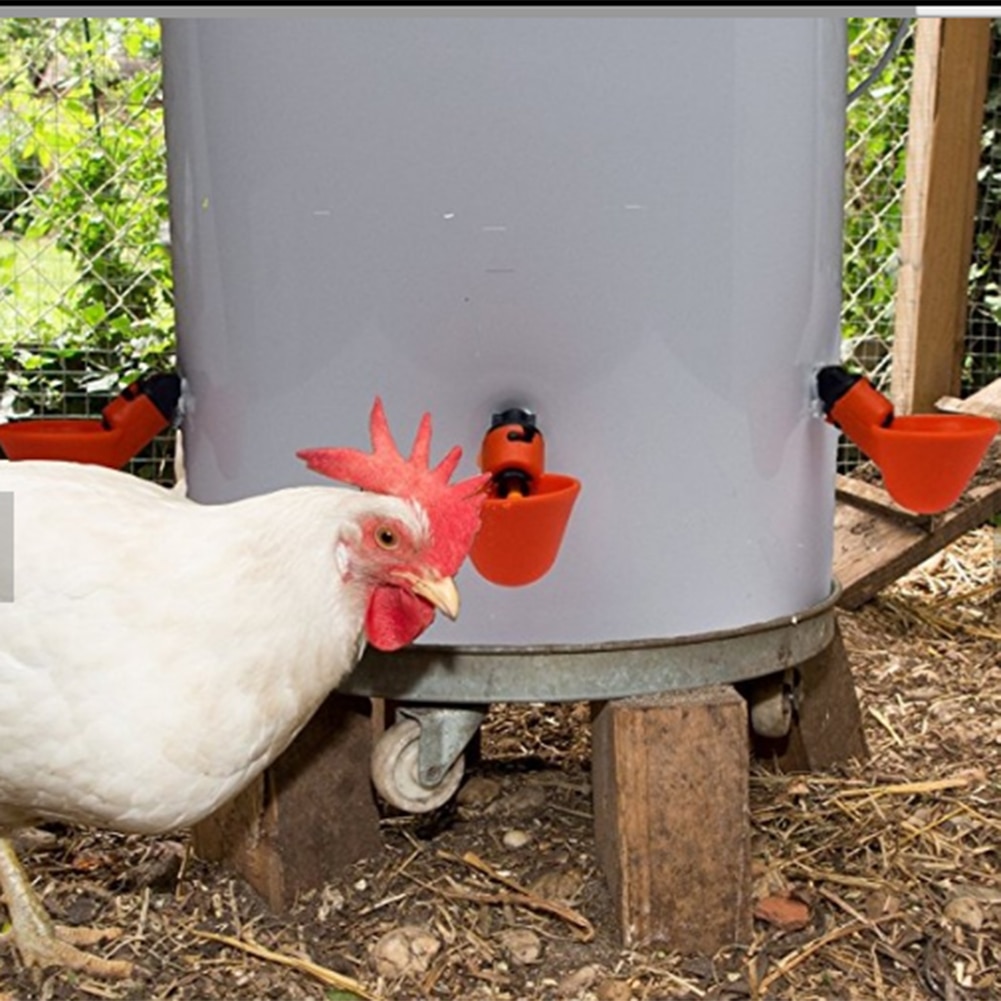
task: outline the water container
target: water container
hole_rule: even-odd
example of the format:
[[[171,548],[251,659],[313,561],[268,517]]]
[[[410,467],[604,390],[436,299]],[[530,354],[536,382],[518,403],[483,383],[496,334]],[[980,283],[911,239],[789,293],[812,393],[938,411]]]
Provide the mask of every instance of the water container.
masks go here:
[[[168,154],[180,361],[186,381],[185,448],[191,494],[212,503],[284,486],[324,483],[294,456],[298,448],[328,445],[368,447],[367,420],[376,393],[398,438],[407,443],[425,409],[434,415],[433,459],[455,443],[465,448],[458,475],[470,475],[493,414],[515,406],[533,412],[545,436],[548,469],[580,480],[581,489],[551,570],[528,586],[499,586],[467,563],[457,578],[464,604],[458,622],[437,621],[419,643],[503,648],[647,642],[765,623],[820,603],[831,593],[835,434],[818,416],[813,380],[819,367],[838,361],[846,41],[843,18],[676,17],[655,8],[620,16],[610,9],[564,14],[495,11],[378,13],[355,9],[323,16],[165,19],[163,27]]]

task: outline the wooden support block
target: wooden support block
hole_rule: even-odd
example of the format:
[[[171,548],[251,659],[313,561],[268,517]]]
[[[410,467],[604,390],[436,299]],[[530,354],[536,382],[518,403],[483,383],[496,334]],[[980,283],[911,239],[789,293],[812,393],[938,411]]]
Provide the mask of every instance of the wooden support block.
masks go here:
[[[972,402],[972,398],[965,399],[949,396],[943,396],[936,401],[936,410],[948,413],[963,414],[970,414],[984,416],[996,420],[1001,420],[1001,404],[995,403],[978,404]]]
[[[971,396],[964,399],[949,396],[945,396],[936,401],[936,408],[947,412],[966,413],[984,416],[997,420],[1001,420],[1001,377],[976,392]]]
[[[836,627],[834,639],[828,647],[797,668],[798,680],[797,709],[788,736],[778,739],[768,739],[753,735],[753,748],[757,758],[782,772],[823,770],[851,758],[864,759],[868,756],[859,704],[840,628]]]
[[[859,607],[885,587],[966,533],[987,521],[1001,510],[1001,479],[971,487],[954,507],[933,519],[929,527],[908,523],[895,516],[891,517],[838,500],[835,515],[834,574],[843,588],[838,605],[849,610]]]
[[[228,864],[256,890],[274,910],[283,910],[292,904],[298,894],[322,885],[347,865],[381,850],[379,819],[370,782],[372,723],[368,700],[335,695],[328,698],[286,752],[238,796],[193,829],[196,855]]]
[[[914,512],[899,506],[884,489],[875,485],[840,474],[836,478],[836,498],[860,507],[864,507],[914,525],[929,531],[933,526],[933,516]]]
[[[751,941],[748,790],[749,758],[746,703],[731,687],[717,686],[689,692],[675,692],[608,702],[597,708],[592,731],[595,826],[598,857],[613,897],[625,947],[661,944],[679,952],[710,954],[726,944]]]

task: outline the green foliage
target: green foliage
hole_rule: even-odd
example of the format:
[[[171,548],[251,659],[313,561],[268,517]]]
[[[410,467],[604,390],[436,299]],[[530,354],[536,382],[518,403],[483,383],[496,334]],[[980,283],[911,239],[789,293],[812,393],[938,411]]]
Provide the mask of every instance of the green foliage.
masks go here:
[[[872,366],[881,364],[880,379],[885,385],[892,342],[901,220],[901,202],[905,176],[912,46],[907,40],[869,91],[847,110],[846,197],[842,332],[852,359],[872,376]],[[993,67],[985,109],[981,164],[978,176],[978,217],[968,290],[969,318],[963,364],[963,394],[968,394],[1001,376],[1001,160],[998,155],[999,119],[1001,112],[1001,20],[993,19]],[[876,18],[848,18],[850,89],[857,85],[890,42],[900,19]]]
[[[912,66],[912,42],[908,38],[869,89],[848,107],[846,129],[844,253],[843,270],[844,303],[842,319],[842,337],[853,340],[874,336],[888,341],[892,336],[893,307],[896,291],[896,268],[901,218],[900,202],[906,166],[904,152],[909,110],[909,84]],[[847,24],[849,73],[848,90],[854,89],[869,73],[890,44],[901,21],[895,18],[849,18]]]
[[[0,18],[0,413],[94,412],[138,374],[175,365],[170,257],[162,238],[168,218],[160,82],[159,22],[148,18]],[[913,43],[908,39],[866,92],[849,107],[847,114],[842,332],[855,360],[873,376],[871,364],[887,366],[892,338]],[[1001,372],[1001,288],[1001,168],[993,156],[1001,94],[996,72],[988,101],[980,200],[990,218],[980,227],[970,285],[974,317],[983,319],[988,333],[972,335],[965,366],[965,388],[980,386]],[[847,19],[849,73],[845,91],[852,90],[867,76],[894,38],[899,18],[853,17]],[[995,20],[995,48],[1001,46],[1000,22]]]
[[[32,195],[43,179],[43,172],[40,160],[36,154],[25,155],[22,149],[14,147],[0,158],[0,232],[23,233],[27,226]]]
[[[45,322],[48,316],[61,308],[63,290],[71,287],[76,282],[78,273],[70,256],[57,248],[53,239],[40,240],[28,237],[0,237],[0,342],[16,342],[23,337],[36,343],[40,331],[51,328],[51,324]]]
[[[5,371],[4,408],[8,412],[92,412],[142,372],[175,365],[170,257],[161,235],[168,219],[159,63],[159,26],[153,19],[0,18],[0,82],[4,88],[0,120],[0,221],[9,234],[56,247],[74,264],[76,280],[61,292],[59,306],[33,316],[30,344],[0,329],[0,361]],[[17,292],[17,273],[4,278],[4,293]]]

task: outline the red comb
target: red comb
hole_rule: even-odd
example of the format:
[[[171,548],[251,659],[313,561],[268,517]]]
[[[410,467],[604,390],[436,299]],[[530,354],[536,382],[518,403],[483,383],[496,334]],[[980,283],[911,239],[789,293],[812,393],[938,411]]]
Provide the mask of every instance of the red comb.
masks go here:
[[[462,450],[454,446],[434,469],[429,467],[431,431],[431,419],[428,413],[423,414],[408,460],[401,455],[392,437],[381,400],[376,397],[370,416],[371,453],[349,448],[321,448],[301,450],[296,453],[310,468],[336,480],[355,485],[365,490],[416,501],[423,507],[431,523],[433,539],[429,561],[445,574],[454,574],[465,557],[479,526],[481,509],[486,497],[483,487],[490,475],[478,475],[454,484],[447,483],[460,461]]]

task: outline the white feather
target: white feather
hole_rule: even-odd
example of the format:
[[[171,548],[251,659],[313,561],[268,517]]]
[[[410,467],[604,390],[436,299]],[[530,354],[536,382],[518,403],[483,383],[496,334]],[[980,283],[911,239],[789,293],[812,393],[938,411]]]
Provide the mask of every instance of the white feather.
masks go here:
[[[295,488],[224,505],[200,505],[174,491],[101,467],[61,463],[0,462],[0,490],[14,493],[14,601],[0,605],[0,829],[37,819],[59,819],[148,833],[191,825],[221,805],[280,753],[362,654],[365,595],[358,585],[343,581],[336,554],[339,539],[361,518],[376,512],[421,529],[419,514],[403,500],[333,487]]]

